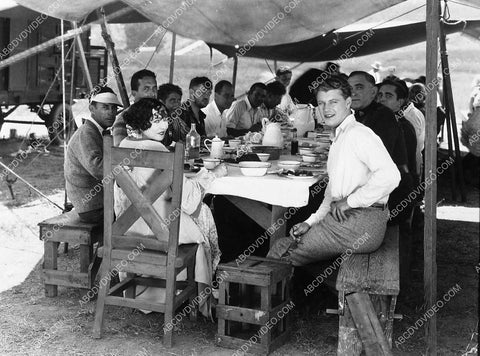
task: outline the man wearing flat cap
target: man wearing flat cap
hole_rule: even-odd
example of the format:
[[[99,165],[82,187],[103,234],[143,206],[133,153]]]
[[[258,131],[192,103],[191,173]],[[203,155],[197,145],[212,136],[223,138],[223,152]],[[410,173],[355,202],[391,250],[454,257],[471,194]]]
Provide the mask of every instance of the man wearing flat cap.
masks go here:
[[[112,89],[103,86],[100,91],[92,97],[89,107],[91,117],[86,118],[85,123],[77,130],[69,141],[64,167],[67,194],[81,220],[94,223],[103,221],[103,144],[102,131],[113,125],[117,112],[118,106],[122,106]]]

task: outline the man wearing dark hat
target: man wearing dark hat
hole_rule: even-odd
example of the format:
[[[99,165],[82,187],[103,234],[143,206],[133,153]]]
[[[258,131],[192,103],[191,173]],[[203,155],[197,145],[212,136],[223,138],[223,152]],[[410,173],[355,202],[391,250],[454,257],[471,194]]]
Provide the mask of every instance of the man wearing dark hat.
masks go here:
[[[98,222],[103,221],[103,144],[102,131],[113,125],[117,111],[117,106],[122,106],[112,89],[104,86],[96,95],[92,97],[89,107],[91,117],[86,118],[85,122],[74,134],[69,142],[64,165],[64,170],[67,194],[73,205],[81,220],[87,222]]]

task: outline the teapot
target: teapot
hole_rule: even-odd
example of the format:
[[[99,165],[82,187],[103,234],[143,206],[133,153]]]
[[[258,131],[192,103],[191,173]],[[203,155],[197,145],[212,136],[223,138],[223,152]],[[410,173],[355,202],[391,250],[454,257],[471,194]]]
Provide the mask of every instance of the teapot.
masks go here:
[[[263,136],[262,145],[267,146],[273,146],[283,148],[283,136],[281,130],[280,123],[270,122],[268,118],[262,118],[262,125],[264,134]]]
[[[225,141],[221,140],[218,136],[215,136],[212,140],[208,139],[204,140],[204,144],[207,149],[210,153],[210,157],[219,159],[223,158],[224,153],[223,149]],[[210,149],[207,145],[207,141],[211,143],[211,147]]]

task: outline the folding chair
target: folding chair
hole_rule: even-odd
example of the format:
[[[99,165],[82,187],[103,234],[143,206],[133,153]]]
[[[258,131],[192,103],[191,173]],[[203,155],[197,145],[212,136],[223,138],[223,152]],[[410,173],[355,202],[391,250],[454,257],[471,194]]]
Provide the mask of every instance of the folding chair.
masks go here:
[[[151,204],[167,189],[172,189],[172,199],[171,204],[172,212],[180,212],[183,181],[183,145],[177,143],[174,153],[113,147],[112,135],[104,135],[104,245],[102,249],[103,259],[100,270],[100,284],[93,330],[93,335],[96,339],[101,337],[105,305],[114,305],[147,310],[163,313],[165,325],[173,319],[175,310],[188,299],[192,302],[196,295],[196,284],[194,280],[195,257],[197,248],[197,244],[191,244],[178,246],[179,236],[180,214],[172,214],[179,217],[165,222]],[[135,299],[135,289],[137,285],[166,288],[165,302],[154,303]],[[156,177],[148,186],[141,190],[128,173],[128,167],[142,167],[155,168]],[[114,184],[118,185],[132,203],[124,213],[114,219]],[[125,235],[128,229],[139,217],[143,218],[155,237]],[[127,273],[127,278],[114,286],[110,287],[110,279],[119,269]],[[172,328],[164,328],[164,345],[169,348],[172,344]],[[187,281],[177,281],[177,274],[187,268]],[[196,315],[194,310],[191,317]]]

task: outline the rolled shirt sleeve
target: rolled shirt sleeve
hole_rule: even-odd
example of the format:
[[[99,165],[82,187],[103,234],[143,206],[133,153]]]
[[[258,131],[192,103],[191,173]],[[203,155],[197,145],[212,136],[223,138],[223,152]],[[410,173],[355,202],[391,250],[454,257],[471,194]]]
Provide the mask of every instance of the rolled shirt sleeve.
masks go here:
[[[330,183],[328,183],[326,189],[324,196],[324,198],[320,206],[316,212],[310,215],[310,216],[305,222],[311,226],[320,222],[330,211],[330,206],[332,201],[332,197],[331,192]]]

